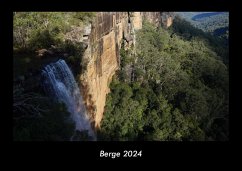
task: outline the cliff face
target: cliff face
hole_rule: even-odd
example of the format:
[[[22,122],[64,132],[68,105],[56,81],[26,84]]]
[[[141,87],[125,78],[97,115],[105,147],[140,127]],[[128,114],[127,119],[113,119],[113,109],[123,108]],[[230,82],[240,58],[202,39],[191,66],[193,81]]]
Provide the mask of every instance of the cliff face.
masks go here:
[[[96,17],[92,24],[91,32],[88,36],[88,47],[84,54],[84,58],[87,63],[87,68],[85,73],[81,75],[80,79],[82,86],[82,92],[87,109],[94,123],[96,128],[98,128],[103,115],[106,98],[106,94],[110,91],[109,90],[108,86],[115,72],[118,68],[119,64],[119,49],[121,46],[121,40],[124,38],[122,37],[130,34],[130,30],[128,22],[128,13],[122,12],[118,13],[112,12],[99,12]]]
[[[84,54],[83,60],[86,64],[86,69],[84,73],[80,76],[81,89],[84,101],[92,121],[92,123],[95,128],[99,128],[101,120],[103,116],[104,108],[105,106],[106,96],[109,92],[109,84],[115,72],[119,67],[120,62],[119,51],[121,44],[122,40],[125,40],[126,46],[128,47],[135,42],[135,38],[134,34],[135,30],[142,29],[142,21],[146,19],[151,22],[158,26],[162,24],[168,27],[172,24],[172,18],[169,19],[168,15],[157,12],[98,12],[91,25],[87,27],[84,35],[83,36],[83,41],[87,43],[87,48]],[[162,21],[162,15],[164,19]]]

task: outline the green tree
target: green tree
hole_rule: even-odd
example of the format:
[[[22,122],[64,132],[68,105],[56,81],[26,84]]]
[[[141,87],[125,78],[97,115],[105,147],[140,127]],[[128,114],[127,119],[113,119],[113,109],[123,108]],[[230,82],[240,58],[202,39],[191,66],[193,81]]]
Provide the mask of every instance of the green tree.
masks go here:
[[[191,25],[184,21],[180,20],[175,24],[171,30],[166,30],[162,28],[156,28],[151,24],[144,22],[143,28],[137,32],[136,55],[121,49],[121,70],[110,86],[111,92],[108,96],[103,119],[101,123],[101,129],[99,133],[101,139],[110,140],[131,140],[182,141],[225,140],[228,135],[228,70],[221,60],[220,56],[214,51],[215,44],[201,30],[194,29]],[[126,78],[130,76],[130,67],[133,71],[134,78],[131,82]]]

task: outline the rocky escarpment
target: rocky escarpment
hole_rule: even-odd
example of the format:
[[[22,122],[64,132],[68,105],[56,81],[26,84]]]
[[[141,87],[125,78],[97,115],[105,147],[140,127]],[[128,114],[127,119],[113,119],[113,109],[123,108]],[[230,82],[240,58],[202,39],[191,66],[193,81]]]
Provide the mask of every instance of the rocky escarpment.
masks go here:
[[[121,44],[122,40],[125,40],[125,47],[128,48],[133,44],[135,44],[135,30],[138,30],[142,28],[142,21],[145,19],[153,23],[157,26],[162,24],[167,27],[171,26],[172,20],[172,16],[170,13],[150,12],[98,12],[93,20],[91,25],[86,26],[82,39],[82,40],[86,45],[86,49],[84,53],[83,60],[86,68],[84,73],[80,75],[81,91],[82,95],[93,125],[95,128],[99,128],[103,116],[106,96],[109,92],[109,84],[115,72],[119,67],[120,62],[119,49],[121,48]]]

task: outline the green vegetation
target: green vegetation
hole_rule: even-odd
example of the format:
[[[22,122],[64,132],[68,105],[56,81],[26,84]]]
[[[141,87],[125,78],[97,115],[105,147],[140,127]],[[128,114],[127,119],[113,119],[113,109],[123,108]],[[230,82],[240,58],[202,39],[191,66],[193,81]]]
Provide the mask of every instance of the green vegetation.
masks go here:
[[[204,31],[204,32],[208,32],[218,36],[221,36],[228,39],[228,35],[229,19],[229,13],[227,12],[177,12],[177,14],[188,21],[194,26]],[[218,29],[220,29],[221,28],[226,28],[219,33],[221,34],[218,34]]]
[[[64,34],[71,30],[71,26],[81,26],[86,23],[91,21],[91,20],[95,15],[95,13],[87,12],[15,12],[13,20],[13,31],[14,49],[21,48],[31,50],[35,50],[39,48],[48,48],[52,45],[57,45],[64,40]]]
[[[191,23],[179,17],[176,17],[172,26],[172,32],[179,36],[183,39],[191,41],[192,39],[197,38],[203,41],[204,44],[212,50],[217,53],[218,57],[223,60],[223,61],[227,66],[228,68],[229,60],[229,56],[228,39],[224,39],[223,37],[220,37],[212,35],[209,33],[204,32],[200,29],[196,28],[193,27]]]
[[[92,12],[13,12],[13,35],[14,69],[14,76],[22,75],[27,73],[31,70],[38,70],[45,65],[51,62],[55,61],[60,58],[64,58],[72,68],[73,72],[77,77],[77,71],[84,70],[85,66],[85,62],[82,61],[82,57],[85,46],[84,44],[75,41],[71,41],[64,36],[74,28],[81,27],[91,21],[96,14]]]
[[[13,12],[13,75],[14,79],[13,84],[13,92],[14,96],[13,103],[13,119],[14,123],[13,132],[13,139],[19,141],[42,141],[46,140],[53,141],[69,141],[74,134],[74,123],[68,119],[70,115],[64,105],[57,102],[54,102],[46,96],[41,86],[41,70],[44,66],[61,58],[65,60],[71,68],[74,75],[78,77],[79,72],[85,69],[85,64],[82,60],[84,49],[84,44],[73,41],[71,41],[65,38],[66,34],[74,28],[81,27],[90,22],[95,15],[95,13],[87,12]],[[86,137],[86,133],[76,133],[74,140]]]
[[[98,135],[98,140],[132,140],[179,141],[228,140],[229,134],[228,126],[229,120],[229,88],[229,55],[227,37],[218,33],[225,27],[222,25],[212,28],[207,24],[209,31],[215,34],[205,33],[178,17],[174,21],[170,29],[156,28],[151,24],[144,22],[143,28],[136,33],[137,40],[135,49],[124,50],[124,46],[120,51],[121,61],[121,67],[115,76],[110,86],[111,93],[108,93],[104,115]],[[62,103],[54,102],[46,96],[40,85],[41,81],[40,73],[43,66],[61,58],[65,59],[76,77],[86,69],[82,56],[86,45],[66,39],[66,35],[75,28],[81,27],[90,22],[96,13],[82,12],[15,12],[13,18],[13,38],[14,42],[13,49],[14,80],[13,85],[13,139],[19,141],[45,140],[58,141],[75,140],[89,140],[87,132],[75,132],[74,124],[70,119],[70,114]]]
[[[168,30],[161,28],[156,29],[153,25],[145,22],[142,30],[138,31],[137,36],[137,45],[136,49],[137,55],[134,55],[128,51],[121,49],[121,68],[110,85],[111,93],[108,95],[103,119],[101,123],[101,129],[98,134],[100,140],[161,140],[165,141],[169,140],[182,141],[187,140],[191,141],[212,140],[228,140],[228,70],[225,64],[221,61],[221,57],[213,50],[212,42],[202,35],[196,29],[190,25],[186,27],[179,23],[174,23],[175,27]],[[190,35],[183,34],[184,31]],[[185,30],[189,27],[189,32]]]
[[[16,141],[42,141],[46,140],[57,141],[68,141],[72,135],[74,131],[74,123],[70,119],[70,115],[67,111],[64,104],[55,103],[48,98],[44,96],[39,93],[35,93],[27,91],[21,86],[14,86],[13,102],[13,122],[14,126],[13,129],[13,139]]]

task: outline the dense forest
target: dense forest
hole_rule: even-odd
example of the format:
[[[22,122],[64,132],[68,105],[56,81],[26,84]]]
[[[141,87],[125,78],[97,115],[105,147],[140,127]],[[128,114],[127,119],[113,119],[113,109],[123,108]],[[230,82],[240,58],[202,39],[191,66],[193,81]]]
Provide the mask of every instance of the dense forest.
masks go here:
[[[179,141],[187,140],[192,141],[215,140],[228,140],[229,133],[228,126],[228,110],[229,104],[228,100],[229,94],[228,90],[229,82],[227,66],[223,63],[222,59],[214,50],[215,43],[222,46],[221,42],[216,42],[216,39],[212,39],[211,35],[202,32],[180,18],[176,18],[172,27],[167,30],[161,27],[155,28],[152,24],[145,22],[142,29],[137,34],[137,47],[132,50],[121,50],[121,68],[117,73],[110,86],[111,92],[108,96],[99,136],[100,140],[162,140],[166,141],[170,140]],[[220,54],[224,56],[229,54]]]
[[[137,45],[125,50],[124,44],[120,50],[120,68],[114,76],[110,85],[110,92],[107,97],[104,115],[100,128],[97,132],[97,140],[104,141],[135,141],[139,140],[158,141],[206,141],[215,140],[224,141],[229,139],[229,53],[228,42],[222,37],[205,32],[177,16],[170,28],[156,27],[147,21],[143,22],[143,28],[135,33]],[[70,31],[73,26],[81,26],[90,22],[96,13],[86,12],[14,12],[13,17],[13,135],[13,140],[18,141],[69,141],[75,130],[75,126],[65,105],[52,99],[45,93],[41,84],[41,71],[46,65],[59,59],[64,59],[77,79],[86,66],[82,58],[86,44],[65,40],[66,33]],[[76,132],[73,140],[89,140],[87,132]],[[43,53],[40,49],[47,49]]]

